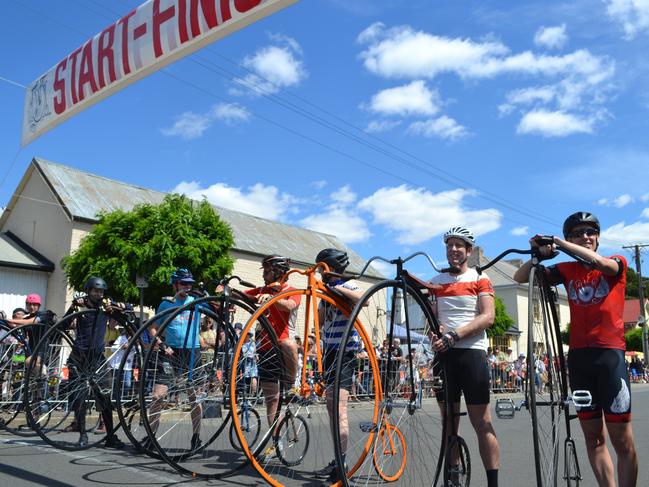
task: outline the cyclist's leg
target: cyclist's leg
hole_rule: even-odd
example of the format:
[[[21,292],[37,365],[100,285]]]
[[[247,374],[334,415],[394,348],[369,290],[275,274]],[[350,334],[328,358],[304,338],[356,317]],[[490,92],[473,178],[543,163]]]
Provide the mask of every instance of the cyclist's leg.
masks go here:
[[[571,349],[568,354],[569,378],[571,390],[586,390],[590,392],[592,397],[592,405],[588,407],[576,407],[577,413],[584,436],[588,458],[595,476],[600,486],[615,486],[613,462],[606,444],[606,431],[604,427],[599,389],[595,380],[596,373],[593,369],[594,349]]]
[[[619,486],[636,486],[638,466],[637,456],[631,424],[631,395],[629,379],[624,359],[624,354],[623,350],[603,349],[598,351],[599,357],[596,363],[603,370],[597,375],[600,388],[599,394],[602,398],[602,405],[609,436],[617,457],[617,467]]]
[[[289,391],[293,387],[297,371],[298,357],[298,349],[297,344],[293,338],[290,335],[289,338],[283,340],[279,340],[279,345],[282,355],[285,369],[283,373],[284,375],[282,379],[285,391]]]
[[[493,426],[489,402],[489,377],[488,370],[484,365],[486,361],[486,354],[485,350],[469,349],[454,350],[460,353],[458,359],[458,366],[461,388],[464,393],[469,419],[477,435],[482,462],[488,477],[489,485],[497,485],[497,473],[489,473],[499,469],[499,444]]]

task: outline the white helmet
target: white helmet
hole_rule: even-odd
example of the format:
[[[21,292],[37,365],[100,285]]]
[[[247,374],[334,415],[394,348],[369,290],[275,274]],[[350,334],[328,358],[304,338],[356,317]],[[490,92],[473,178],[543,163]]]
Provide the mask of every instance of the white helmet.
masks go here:
[[[444,243],[447,243],[448,239],[454,237],[461,239],[471,246],[475,245],[475,239],[473,233],[469,230],[464,227],[460,226],[456,226],[451,228],[445,233],[443,237]]]

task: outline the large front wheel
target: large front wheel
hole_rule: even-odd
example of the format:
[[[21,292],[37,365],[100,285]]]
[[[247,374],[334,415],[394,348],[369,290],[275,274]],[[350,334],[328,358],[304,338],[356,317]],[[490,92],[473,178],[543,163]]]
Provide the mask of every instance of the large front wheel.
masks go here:
[[[443,368],[435,366],[437,357],[430,347],[429,333],[439,333],[438,328],[429,311],[429,304],[418,291],[407,285],[404,291],[402,282],[390,280],[375,285],[368,290],[354,308],[341,339],[341,351],[353,347],[360,330],[373,337],[375,343],[392,340],[392,352],[375,357],[374,349],[366,351],[379,365],[379,380],[374,392],[379,408],[377,416],[360,415],[355,411],[349,414],[347,425],[337,417],[334,423],[335,448],[338,462],[342,462],[343,457],[363,458],[362,450],[369,447],[372,454],[361,463],[350,467],[343,485],[381,485],[388,476],[398,485],[437,485],[441,478],[444,438],[444,409],[438,401],[444,397]],[[337,363],[333,402],[339,402],[347,375],[345,355],[340,354]],[[353,437],[360,431],[366,432],[360,442]],[[400,341],[399,353],[396,340]],[[423,390],[431,391],[424,396]],[[406,440],[401,445],[400,437]]]
[[[557,482],[559,450],[559,423],[563,409],[561,403],[561,389],[558,353],[562,353],[558,348],[558,342],[552,322],[552,314],[550,308],[553,304],[546,290],[542,277],[533,267],[529,276],[530,281],[528,297],[528,326],[527,403],[531,414],[536,477],[538,487],[556,486]]]
[[[333,385],[336,350],[325,344],[320,355],[315,352],[320,349],[308,335],[305,344],[305,353],[301,359],[292,355],[286,348],[287,342],[294,342],[292,337],[286,340],[279,337],[267,318],[279,301],[291,299],[299,303],[296,310],[299,335],[304,336],[305,326],[313,335],[321,319],[335,317],[344,323],[350,315],[350,307],[340,298],[322,292],[294,289],[274,296],[259,308],[244,327],[241,335],[251,337],[246,341],[240,341],[235,349],[230,379],[233,419],[239,440],[254,467],[271,486],[301,486],[313,483],[328,483],[328,471],[334,456],[331,411],[333,404],[330,389]],[[358,426],[378,421],[379,404],[378,364],[374,358],[372,343],[364,328],[359,324],[357,341],[345,352],[347,381],[343,403],[349,418],[351,443],[358,447],[346,457],[348,464],[357,469],[372,452],[372,434]],[[266,405],[262,414],[262,433],[256,445],[248,444],[238,411],[241,407],[241,391],[245,390],[244,383],[251,367],[258,370],[260,387],[264,394]],[[288,371],[296,369],[298,374],[290,377]],[[325,340],[325,331],[319,328],[321,339]],[[303,368],[288,362],[295,359]]]

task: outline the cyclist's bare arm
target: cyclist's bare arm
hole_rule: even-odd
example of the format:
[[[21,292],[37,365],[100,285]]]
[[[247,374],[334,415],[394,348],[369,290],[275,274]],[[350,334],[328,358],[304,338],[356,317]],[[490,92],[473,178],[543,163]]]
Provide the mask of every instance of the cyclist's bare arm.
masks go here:
[[[347,288],[341,284],[342,285],[333,286],[332,290],[334,289],[341,294],[350,301],[355,304],[360,300],[364,293],[362,289],[352,290]]]
[[[538,247],[542,256],[551,256],[556,250],[556,244],[586,261],[591,263],[592,267],[599,270],[605,275],[614,276],[619,272],[619,266],[616,261],[600,255],[596,252],[576,244],[569,242],[558,237],[553,236],[554,243],[550,245],[538,246],[535,241],[535,237],[529,240],[532,247]],[[532,265],[532,260],[530,259],[521,266],[514,274],[513,279],[519,283],[527,283]]]
[[[601,255],[596,252],[584,247],[564,240],[555,236],[554,240],[556,244],[572,253],[590,263],[593,268],[598,270],[604,274],[610,276],[614,276],[618,274],[619,270],[619,266],[618,262],[614,260]]]

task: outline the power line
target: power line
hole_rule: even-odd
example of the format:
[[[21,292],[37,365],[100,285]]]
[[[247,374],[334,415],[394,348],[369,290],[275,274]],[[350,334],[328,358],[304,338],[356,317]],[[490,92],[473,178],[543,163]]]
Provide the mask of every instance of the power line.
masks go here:
[[[501,207],[556,227],[558,223],[536,212],[531,211],[509,202],[478,186],[454,175],[413,154],[370,134],[333,113],[297,95],[290,94],[295,98],[337,120],[363,135],[361,137],[277,95],[266,90],[266,97],[277,104],[349,139],[402,164],[407,167],[421,172],[450,185],[465,184],[481,191],[477,196]],[[255,117],[358,163],[401,181],[417,187],[422,184],[405,177],[386,170],[312,137],[302,133],[284,124],[257,113],[248,111]],[[235,81],[238,76],[213,62],[195,55],[195,59],[189,58],[190,61],[231,81]],[[163,68],[161,73],[219,100],[226,102],[233,102],[180,77]],[[207,47],[207,50],[239,68],[255,75],[266,82],[273,84],[272,82],[218,53],[213,49]],[[76,32],[80,31],[29,7],[33,12]],[[366,139],[369,138],[421,163],[417,164]],[[94,14],[104,18],[108,17],[77,0],[79,4]],[[504,219],[520,225],[526,224],[504,215]],[[102,8],[118,16],[122,15],[101,4]],[[457,203],[462,201],[444,194],[448,199]],[[252,87],[263,93],[259,86]],[[464,206],[470,210],[473,208]],[[85,33],[80,34],[87,37]]]
[[[27,88],[26,86],[20,83],[4,77],[0,76],[0,81],[3,81],[9,84],[25,89]]]

